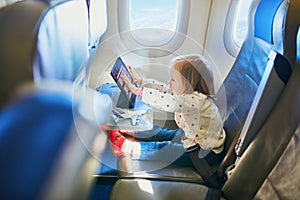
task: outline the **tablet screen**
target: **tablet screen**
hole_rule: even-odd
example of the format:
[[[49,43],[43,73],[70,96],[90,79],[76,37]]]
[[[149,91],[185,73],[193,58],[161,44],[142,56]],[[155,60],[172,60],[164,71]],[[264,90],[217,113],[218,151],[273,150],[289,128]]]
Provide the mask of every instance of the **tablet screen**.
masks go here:
[[[134,107],[136,98],[136,95],[135,95],[129,90],[125,84],[124,80],[122,79],[122,75],[125,74],[133,85],[137,85],[134,82],[134,80],[131,74],[120,57],[118,57],[111,71],[111,75],[121,90],[121,91],[127,98],[129,102],[129,108],[130,108]]]

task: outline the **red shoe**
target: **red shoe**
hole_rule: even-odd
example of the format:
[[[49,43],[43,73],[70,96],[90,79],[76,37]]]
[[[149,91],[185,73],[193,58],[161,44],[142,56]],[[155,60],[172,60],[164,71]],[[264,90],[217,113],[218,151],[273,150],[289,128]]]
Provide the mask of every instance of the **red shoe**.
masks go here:
[[[115,130],[111,130],[107,133],[109,133],[109,138],[111,146],[112,154],[115,156],[123,156],[126,154],[122,151],[122,147],[126,139],[126,138],[119,133],[119,131]]]

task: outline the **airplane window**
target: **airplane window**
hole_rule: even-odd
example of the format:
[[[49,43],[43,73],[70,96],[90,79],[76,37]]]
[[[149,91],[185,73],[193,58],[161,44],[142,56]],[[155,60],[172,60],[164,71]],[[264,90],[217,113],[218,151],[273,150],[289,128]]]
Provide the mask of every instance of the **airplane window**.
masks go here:
[[[120,36],[126,47],[137,54],[149,57],[159,57],[167,55],[179,48],[185,39],[188,28],[190,5],[190,0],[136,0],[124,0],[120,1],[117,1],[118,7],[118,29]]]
[[[129,0],[129,22],[130,30],[132,30],[133,37],[139,42],[145,45],[155,46],[165,44],[171,40],[175,33],[178,17],[178,0],[150,0]]]
[[[236,17],[235,20],[233,35],[234,41],[235,42],[237,46],[241,47],[242,44],[248,32],[248,27],[249,11],[251,4],[252,1],[250,0],[240,0],[238,4]]]

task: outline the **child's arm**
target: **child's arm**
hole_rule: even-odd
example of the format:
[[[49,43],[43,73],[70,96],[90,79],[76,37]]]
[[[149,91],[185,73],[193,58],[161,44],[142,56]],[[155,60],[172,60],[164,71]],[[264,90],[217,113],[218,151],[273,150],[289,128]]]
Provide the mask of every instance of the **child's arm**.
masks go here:
[[[141,88],[134,86],[136,85],[131,84],[131,83],[128,78],[124,73],[122,76],[121,74],[123,81],[124,79],[124,82],[128,88],[133,94],[138,95],[140,94],[141,90]]]
[[[162,82],[152,79],[143,79],[142,82],[142,86],[149,88],[152,88],[159,91],[159,92],[170,93],[171,93],[171,91],[169,85],[166,84]]]
[[[148,104],[153,107],[169,112],[173,112],[188,113],[192,114],[199,113],[199,110],[202,105],[199,105],[201,101],[198,101],[199,97],[195,95],[192,94],[188,95],[176,95],[165,93],[160,92],[154,89],[148,88],[147,89],[146,87],[142,89],[142,94],[139,94],[139,97],[143,99],[141,100],[145,103]],[[205,98],[204,94],[202,98]]]
[[[192,94],[188,95],[175,95],[165,92],[161,92],[155,89],[145,87],[141,88],[139,88],[131,84],[129,80],[126,76],[127,75],[123,75],[122,77],[129,90],[140,98],[141,98],[144,103],[148,104],[153,107],[169,112],[173,112],[188,113],[192,114],[197,113],[199,112],[199,108],[203,105],[198,104],[202,101],[198,101],[199,96],[197,97],[198,96]],[[203,94],[202,98],[206,98]]]
[[[139,85],[143,84],[142,83],[142,79],[143,80],[137,73],[134,69],[133,67],[129,66],[128,67],[130,72],[133,78],[135,83]]]
[[[139,88],[131,84],[129,80],[126,76],[127,75],[123,75],[122,77],[129,90],[140,98],[141,98],[144,103],[148,104],[153,107],[169,112],[193,113],[198,112],[199,112],[199,108],[203,105],[198,105],[199,103],[198,98],[194,95],[175,95],[165,92],[159,92],[158,90],[150,88],[145,87],[141,88]],[[204,94],[203,97],[204,99]]]
[[[129,70],[133,77],[135,83],[139,85],[140,86],[151,88],[155,89],[161,92],[165,92],[170,93],[170,89],[168,85],[162,82],[156,81],[158,80],[150,79],[142,79],[137,73],[132,66],[128,66]]]

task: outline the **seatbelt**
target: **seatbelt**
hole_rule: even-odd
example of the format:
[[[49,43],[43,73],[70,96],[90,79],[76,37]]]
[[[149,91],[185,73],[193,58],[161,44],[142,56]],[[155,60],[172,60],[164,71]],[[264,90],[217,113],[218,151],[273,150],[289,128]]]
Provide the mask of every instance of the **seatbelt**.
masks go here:
[[[203,156],[203,158],[199,156],[201,148],[200,149],[199,145],[195,145],[195,146],[188,148],[186,151],[191,159],[193,163],[194,166],[203,179],[204,180],[204,184],[211,187],[218,188],[223,184],[223,178],[219,177],[217,173],[212,171],[211,167],[205,159]]]

